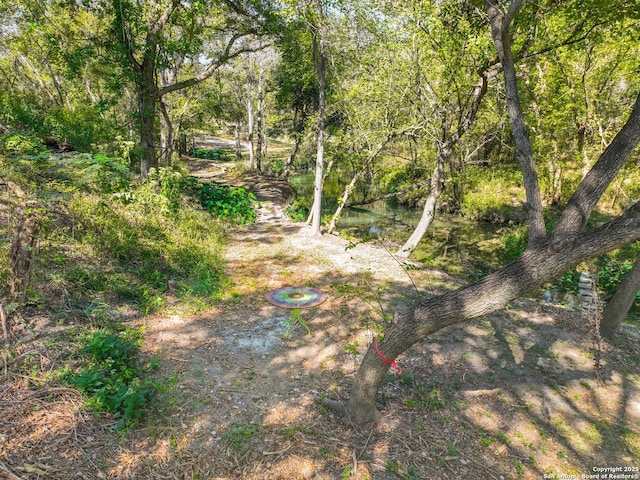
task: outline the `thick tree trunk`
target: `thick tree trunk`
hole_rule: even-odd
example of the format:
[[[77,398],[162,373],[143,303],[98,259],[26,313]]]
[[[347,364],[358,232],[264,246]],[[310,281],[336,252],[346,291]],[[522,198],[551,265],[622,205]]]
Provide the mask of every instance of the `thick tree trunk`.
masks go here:
[[[629,119],[577,188],[552,233],[546,234],[543,220],[535,205],[542,205],[532,155],[521,159],[530,216],[530,239],[527,250],[512,263],[477,282],[453,292],[419,301],[405,312],[397,315],[387,327],[379,349],[386,359],[394,359],[418,341],[447,326],[463,322],[500,310],[510,301],[537,287],[558,277],[575,265],[640,239],[640,202],[635,203],[617,218],[595,229],[585,230],[586,220],[602,195],[621,167],[628,161],[640,142],[640,95],[638,95]],[[375,395],[389,367],[370,345],[356,375],[348,402],[344,404],[329,400],[324,401],[325,405],[341,411],[352,423],[367,423],[377,420],[379,416],[375,404]],[[525,0],[513,0],[507,14],[502,14],[493,0],[485,0],[496,47],[505,64],[509,64],[510,51],[508,33],[509,25]],[[519,105],[510,105],[509,112],[512,117],[522,116],[514,76],[504,73],[508,102]],[[511,122],[521,155],[531,150],[524,126],[516,117]],[[530,184],[534,179],[536,186]]]
[[[619,327],[635,300],[640,289],[640,251],[631,270],[625,276],[614,295],[609,301],[603,310],[602,317],[600,324],[600,333],[602,337],[611,338]]]
[[[156,134],[156,101],[152,96],[144,92],[140,93],[140,137],[142,153],[140,169],[141,178],[146,179],[149,173],[150,169],[156,167],[156,146],[155,142]]]
[[[506,101],[516,148],[516,158],[521,165],[527,201],[526,205],[529,222],[529,244],[533,246],[543,241],[546,234],[539,184],[533,154],[518,95],[517,79],[514,60],[511,48],[511,37],[509,29],[511,22],[523,4],[523,0],[514,0],[509,11],[506,15],[502,13],[492,0],[486,0],[488,14],[491,26],[493,41],[501,61],[505,83]]]

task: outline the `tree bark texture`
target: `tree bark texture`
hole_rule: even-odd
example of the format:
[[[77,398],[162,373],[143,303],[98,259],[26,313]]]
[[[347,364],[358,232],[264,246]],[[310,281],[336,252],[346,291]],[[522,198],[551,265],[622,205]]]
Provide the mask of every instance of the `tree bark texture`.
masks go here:
[[[164,99],[160,101],[160,104],[163,122],[161,128],[161,137],[160,141],[161,147],[161,153],[160,158],[162,164],[169,166],[171,165],[174,148],[173,147],[174,142],[173,137],[173,126],[165,100]]]
[[[150,169],[155,167],[157,158],[156,153],[156,102],[154,98],[146,92],[146,88],[140,86],[141,90],[139,94],[140,98],[140,137],[142,153],[140,172],[142,178],[147,179]]]
[[[444,190],[444,165],[447,161],[451,167],[452,173],[456,168],[453,154],[454,148],[474,123],[483,98],[486,94],[489,80],[497,75],[499,69],[492,65],[487,65],[481,69],[479,82],[472,88],[470,94],[472,100],[468,109],[460,114],[461,119],[458,127],[453,133],[449,133],[446,119],[443,119],[443,138],[437,145],[438,155],[434,172],[431,178],[431,190],[427,197],[421,218],[413,232],[396,254],[397,256],[409,257],[416,249],[435,217],[437,202]],[[454,185],[454,199],[461,195],[458,186]]]
[[[256,128],[257,132],[256,147],[256,167],[259,173],[262,169],[264,132],[264,89],[263,82],[264,72],[261,66],[258,75],[258,93],[256,117]]]
[[[250,52],[262,49],[264,45],[253,46],[249,45],[236,46],[241,39],[256,34],[256,29],[252,26],[245,27],[244,31],[236,32],[230,37],[222,51],[203,71],[192,77],[179,81],[173,81],[158,88],[157,82],[158,58],[162,43],[162,33],[176,10],[187,5],[177,0],[168,0],[164,2],[152,2],[156,8],[150,8],[147,20],[147,32],[140,52],[136,51],[132,37],[130,24],[136,21],[127,17],[129,10],[120,0],[113,0],[114,32],[135,77],[138,97],[138,108],[141,150],[143,151],[140,168],[141,178],[146,179],[150,169],[157,164],[156,145],[156,102],[161,101],[164,95],[193,86],[211,77],[223,64],[245,52]],[[234,3],[228,1],[227,6],[236,11]],[[239,10],[235,12],[246,16],[247,12]],[[141,60],[135,57],[141,55]]]
[[[546,234],[541,208],[541,197],[529,142],[524,125],[515,82],[515,70],[506,72],[514,66],[510,55],[508,27],[525,0],[514,0],[507,13],[503,14],[491,0],[486,0],[494,41],[503,63],[512,129],[516,138],[519,160],[524,174],[530,221],[529,227],[530,239],[527,250],[511,264],[474,283],[455,291],[431,298],[421,298],[405,312],[397,314],[387,327],[379,348],[383,356],[393,360],[417,342],[447,326],[467,321],[502,309],[508,302],[545,283],[553,280],[578,264],[640,239],[640,202],[635,203],[618,217],[597,228],[585,230],[586,221],[602,194],[624,164],[628,161],[640,142],[640,94],[637,98],[629,119],[580,184],[562,214],[553,232]],[[346,404],[325,400],[325,404],[342,412],[352,423],[367,423],[376,421],[380,415],[375,406],[375,395],[389,367],[370,345],[355,377],[349,399]]]
[[[640,289],[640,251],[632,268],[625,276],[614,295],[609,301],[603,310],[600,325],[600,336],[611,339],[621,324],[625,316],[633,304]]]

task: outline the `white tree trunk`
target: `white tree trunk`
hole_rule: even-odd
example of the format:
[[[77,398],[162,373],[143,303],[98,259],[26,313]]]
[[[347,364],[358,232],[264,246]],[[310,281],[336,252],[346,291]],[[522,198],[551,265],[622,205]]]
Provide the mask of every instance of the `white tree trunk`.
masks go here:
[[[421,218],[418,224],[411,235],[400,249],[396,253],[397,256],[408,257],[413,253],[424,236],[435,216],[437,202],[443,191],[444,187],[444,157],[439,154],[436,163],[431,180],[431,188],[426,200]]]
[[[324,173],[324,163],[325,115],[326,99],[325,94],[326,72],[326,56],[324,32],[324,28],[321,21],[315,26],[314,35],[315,65],[318,77],[318,87],[319,91],[318,104],[317,145],[316,163],[314,187],[314,199],[310,214],[312,223],[312,232],[316,235],[321,235],[321,218],[322,196]]]

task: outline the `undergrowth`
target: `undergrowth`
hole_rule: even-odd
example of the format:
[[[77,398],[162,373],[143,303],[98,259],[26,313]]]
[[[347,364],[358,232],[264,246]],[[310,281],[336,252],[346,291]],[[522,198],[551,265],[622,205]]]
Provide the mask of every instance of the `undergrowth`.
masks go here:
[[[252,194],[245,190],[197,185],[181,168],[153,168],[146,182],[138,185],[125,160],[100,154],[54,154],[47,150],[37,138],[24,133],[0,135],[0,177],[14,183],[25,192],[24,202],[37,217],[39,226],[39,244],[31,289],[26,294],[26,307],[54,312],[60,322],[75,321],[79,316],[98,327],[117,309],[105,309],[106,313],[99,315],[90,306],[99,302],[114,306],[130,304],[143,313],[154,313],[170,307],[197,311],[216,301],[227,284],[221,252],[228,223],[245,223],[255,217]],[[212,205],[201,205],[204,195],[212,196],[212,188],[217,192],[216,202],[222,205],[223,212],[216,212]],[[0,228],[0,243],[7,246],[12,236],[10,220]],[[15,223],[16,209],[3,211]],[[6,265],[6,248],[2,248],[0,266]],[[0,275],[6,279],[6,268],[0,268]]]
[[[62,379],[85,394],[87,406],[99,412],[109,412],[117,419],[116,430],[136,426],[145,416],[151,403],[161,386],[152,379],[150,372],[157,367],[158,360],[154,358],[145,363],[139,352],[139,346],[143,331],[127,329],[119,334],[102,329],[95,331],[86,338],[81,350],[83,365],[78,372],[67,372]]]

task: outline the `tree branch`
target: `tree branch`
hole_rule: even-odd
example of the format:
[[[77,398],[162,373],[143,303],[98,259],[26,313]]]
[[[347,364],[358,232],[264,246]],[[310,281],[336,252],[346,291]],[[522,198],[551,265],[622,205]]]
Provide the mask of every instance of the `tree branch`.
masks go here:
[[[159,89],[154,94],[155,98],[160,98],[165,94],[192,86],[201,82],[212,76],[221,66],[230,60],[244,53],[260,51],[271,45],[271,43],[260,44],[256,46],[247,46],[241,47],[234,51],[231,51],[235,43],[241,38],[256,33],[252,30],[246,32],[238,33],[232,36],[224,50],[217,60],[212,63],[209,67],[199,74],[188,79],[177,82]]]
[[[154,35],[162,31],[170,17],[180,4],[180,0],[173,0],[167,7],[163,13],[151,26],[149,33]]]
[[[504,16],[502,27],[504,32],[508,32],[508,30],[515,17],[522,7],[524,3],[524,0],[514,0],[510,6],[508,12]]]
[[[640,95],[639,93],[628,120],[613,140],[605,150],[577,188],[563,211],[560,219],[554,230],[554,237],[560,239],[569,234],[577,232],[585,226],[589,216],[604,192],[634,152],[640,142]]]
[[[430,177],[417,183],[413,184],[408,187],[398,191],[385,194],[369,199],[362,201],[345,203],[345,207],[349,207],[363,205],[373,203],[377,201],[383,200],[395,197],[416,189],[428,185],[431,181]]]

